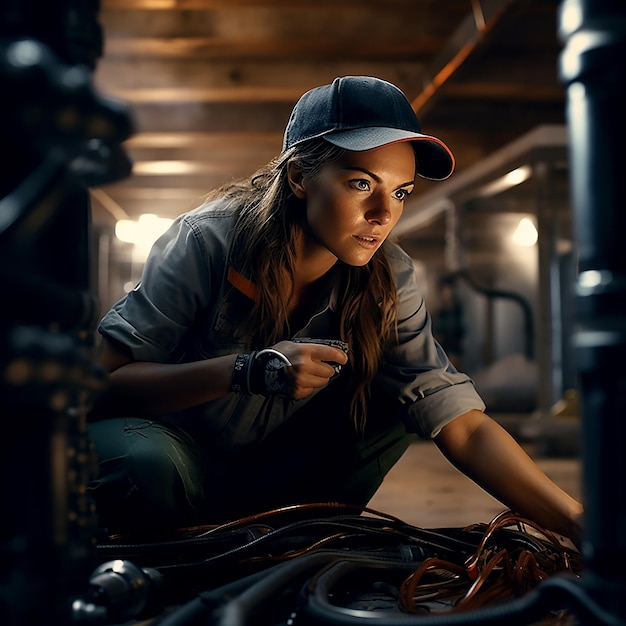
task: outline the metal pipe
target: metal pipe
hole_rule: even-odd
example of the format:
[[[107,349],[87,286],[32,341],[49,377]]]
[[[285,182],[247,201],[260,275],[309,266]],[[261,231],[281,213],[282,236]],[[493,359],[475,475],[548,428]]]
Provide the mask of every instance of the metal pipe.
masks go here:
[[[559,10],[559,37],[564,43],[559,66],[560,78],[566,89],[566,109],[570,147],[571,187],[579,268],[575,286],[577,326],[573,337],[582,401],[583,492],[585,502],[584,583],[607,610],[626,621],[626,572],[623,565],[626,554],[626,491],[621,484],[626,473],[626,370],[621,366],[626,349],[626,255],[623,250],[626,230],[626,199],[622,177],[626,167],[623,144],[626,133],[626,64],[626,4],[620,0],[564,0]]]
[[[449,43],[441,57],[433,64],[436,69],[420,92],[411,103],[416,113],[423,115],[436,94],[443,86],[460,68],[478,48],[484,41],[487,36],[503,18],[510,9],[517,4],[514,0],[472,0],[472,12],[461,24],[450,39]]]

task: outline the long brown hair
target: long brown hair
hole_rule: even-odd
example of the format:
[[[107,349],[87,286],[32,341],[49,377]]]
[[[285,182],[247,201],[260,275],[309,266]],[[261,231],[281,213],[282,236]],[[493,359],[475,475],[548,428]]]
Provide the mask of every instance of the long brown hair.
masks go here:
[[[292,193],[287,177],[288,164],[293,161],[303,174],[313,179],[324,164],[339,159],[345,151],[321,139],[314,139],[296,146],[278,156],[247,179],[227,185],[210,194],[209,199],[220,197],[230,201],[241,209],[232,236],[230,258],[237,270],[256,285],[257,295],[244,328],[240,328],[242,336],[250,336],[250,349],[266,347],[289,336],[289,300],[293,286],[293,272],[298,239],[303,236],[303,225],[306,218],[303,202]],[[352,402],[351,413],[356,428],[362,432],[365,424],[369,387],[380,365],[385,347],[397,339],[397,307],[396,286],[383,245],[366,265],[357,268],[338,261],[336,266],[339,322],[339,338],[350,346]]]

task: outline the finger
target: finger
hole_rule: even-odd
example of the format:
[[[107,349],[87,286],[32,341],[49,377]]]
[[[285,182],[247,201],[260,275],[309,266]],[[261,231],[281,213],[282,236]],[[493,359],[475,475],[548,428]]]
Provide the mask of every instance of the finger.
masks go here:
[[[342,354],[347,355],[349,351],[349,347],[347,343],[341,340],[335,339],[327,339],[304,337],[296,337],[291,340],[295,343],[312,345],[326,346],[321,350],[328,352],[328,348],[331,348],[335,350],[339,350]],[[321,360],[332,361],[339,364],[345,363],[343,357],[337,357],[336,352],[334,357],[323,358],[322,356]]]
[[[320,380],[324,385],[334,375],[336,371],[332,364],[322,361],[312,360],[308,360],[302,363],[292,365],[288,370],[290,370],[294,379],[304,384],[308,381],[314,382]]]
[[[327,377],[317,377],[307,376],[305,377],[299,377],[290,382],[289,387],[291,397],[296,398],[303,398],[308,396],[315,391],[328,385],[330,379]]]
[[[327,362],[333,362],[342,365],[346,364],[348,360],[347,355],[341,350],[335,347],[317,344],[309,344],[312,346],[311,353],[311,357],[316,360]]]

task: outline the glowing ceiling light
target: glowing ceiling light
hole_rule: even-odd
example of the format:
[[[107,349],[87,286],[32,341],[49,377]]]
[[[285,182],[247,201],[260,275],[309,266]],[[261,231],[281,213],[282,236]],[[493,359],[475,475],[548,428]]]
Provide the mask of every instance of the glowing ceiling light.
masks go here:
[[[513,242],[520,246],[527,247],[534,246],[538,239],[538,232],[532,220],[527,217],[523,217],[520,221],[513,235]]]
[[[172,224],[173,220],[168,218],[162,218],[152,214],[141,214],[137,220],[123,219],[117,221],[115,228],[115,234],[118,239],[124,242],[133,244],[133,258],[136,260],[145,260],[150,249],[154,243],[167,229]]]
[[[527,165],[523,165],[488,183],[479,188],[477,195],[480,197],[486,198],[503,192],[524,182],[529,179],[532,173],[532,168]]]
[[[203,173],[207,167],[205,163],[180,160],[163,160],[161,161],[139,161],[133,164],[133,173],[136,175],[179,175]]]

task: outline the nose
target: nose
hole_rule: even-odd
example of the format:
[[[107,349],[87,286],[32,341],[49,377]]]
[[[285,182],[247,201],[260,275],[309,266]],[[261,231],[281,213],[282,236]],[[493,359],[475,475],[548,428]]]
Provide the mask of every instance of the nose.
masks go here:
[[[385,226],[391,221],[392,217],[390,204],[391,200],[383,197],[378,197],[373,200],[373,206],[367,211],[365,216],[368,223],[373,224]]]

